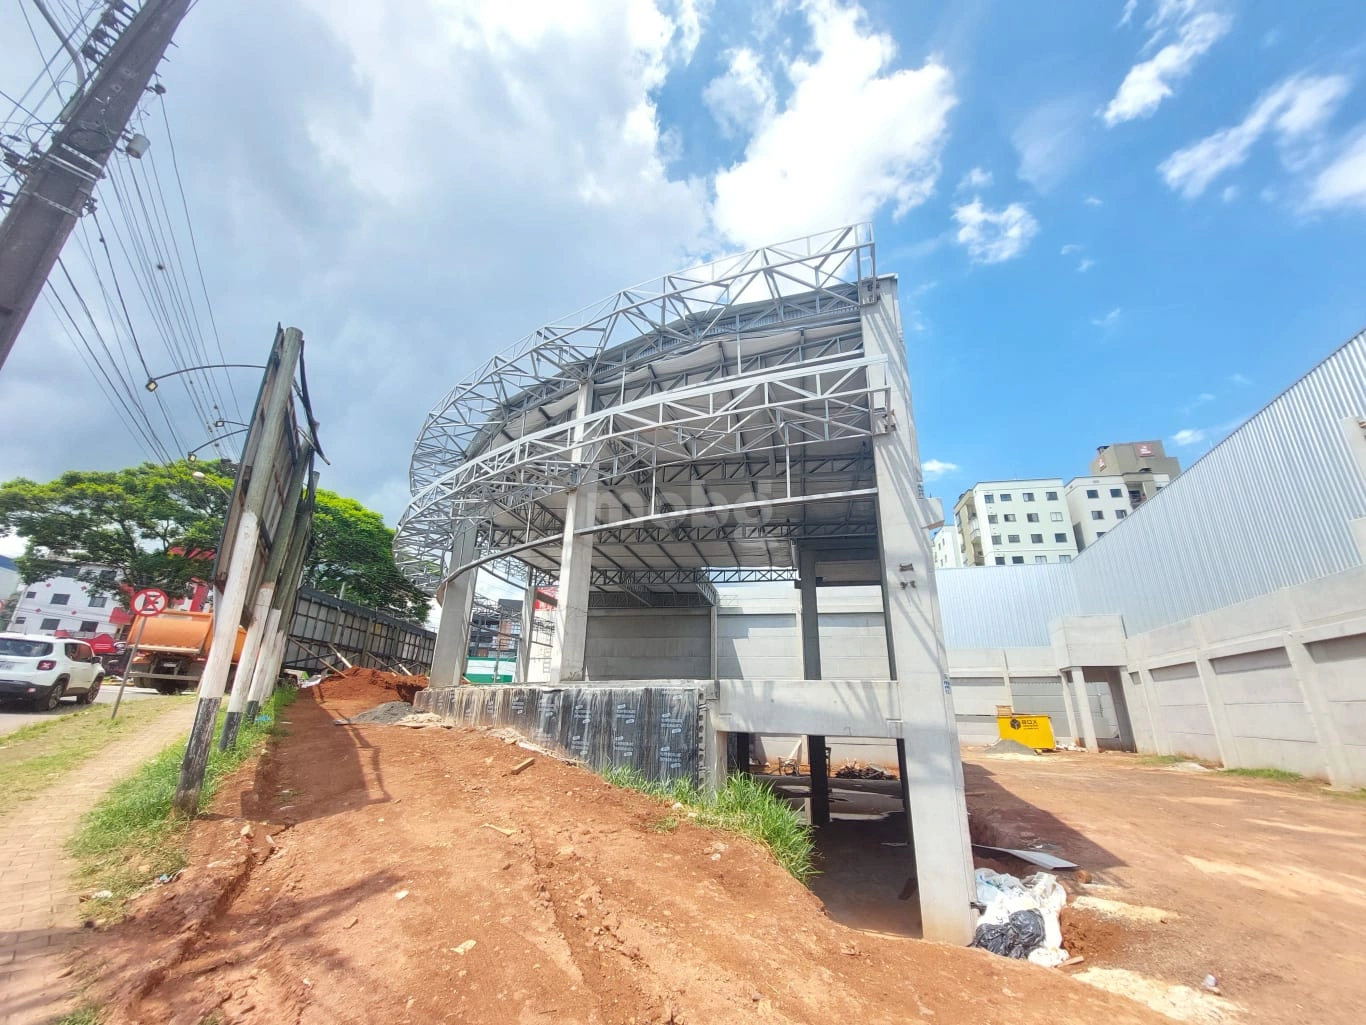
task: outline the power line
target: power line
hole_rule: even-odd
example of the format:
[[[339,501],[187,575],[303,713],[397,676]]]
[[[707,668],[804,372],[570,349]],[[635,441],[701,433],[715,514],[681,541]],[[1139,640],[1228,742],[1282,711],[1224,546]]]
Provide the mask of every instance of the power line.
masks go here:
[[[204,300],[219,356],[221,362],[228,362],[219,333],[197,246],[197,242],[182,180],[172,132],[165,101],[164,92],[160,92],[161,108],[172,163],[184,213],[193,255]],[[237,417],[241,420],[242,408],[230,375],[226,375],[229,389]]]
[[[66,267],[64,262],[59,255],[57,263],[72,291],[98,335],[99,335],[98,326],[89,308]],[[159,395],[153,393],[166,424],[172,440],[179,450],[183,451],[184,447],[177,435],[167,410]]]

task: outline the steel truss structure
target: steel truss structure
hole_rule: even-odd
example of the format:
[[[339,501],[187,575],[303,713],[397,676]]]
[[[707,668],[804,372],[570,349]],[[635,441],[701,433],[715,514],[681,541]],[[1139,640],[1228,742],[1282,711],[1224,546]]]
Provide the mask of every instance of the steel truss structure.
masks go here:
[[[863,352],[861,310],[879,296],[871,227],[860,224],[735,256],[637,286],[529,335],[448,394],[425,419],[409,468],[413,497],[397,531],[396,553],[403,572],[430,591],[481,565],[512,582],[556,580],[566,536],[592,536],[591,586],[599,605],[609,593],[644,605],[668,604],[660,595],[692,595],[715,601],[715,583],[793,578],[795,546],[819,543],[876,543],[875,488],[871,439],[889,429],[885,357]],[[592,515],[565,528],[573,492],[592,496]]]

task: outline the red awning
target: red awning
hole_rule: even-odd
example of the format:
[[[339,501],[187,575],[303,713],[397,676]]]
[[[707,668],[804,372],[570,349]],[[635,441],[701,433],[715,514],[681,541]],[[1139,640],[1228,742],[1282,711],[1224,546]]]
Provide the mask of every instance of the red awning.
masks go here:
[[[105,655],[106,654],[116,654],[118,649],[114,640],[109,634],[101,633],[90,639],[89,643],[95,654]]]

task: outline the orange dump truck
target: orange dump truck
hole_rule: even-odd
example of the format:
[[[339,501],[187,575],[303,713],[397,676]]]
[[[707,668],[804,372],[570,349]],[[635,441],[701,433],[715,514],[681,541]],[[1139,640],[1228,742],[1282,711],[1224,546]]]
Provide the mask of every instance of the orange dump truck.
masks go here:
[[[213,613],[176,610],[168,610],[131,626],[129,644],[137,644],[137,655],[127,670],[128,683],[133,686],[153,687],[162,694],[173,694],[197,688],[211,644]],[[239,627],[232,660],[234,666],[240,657],[247,631]]]

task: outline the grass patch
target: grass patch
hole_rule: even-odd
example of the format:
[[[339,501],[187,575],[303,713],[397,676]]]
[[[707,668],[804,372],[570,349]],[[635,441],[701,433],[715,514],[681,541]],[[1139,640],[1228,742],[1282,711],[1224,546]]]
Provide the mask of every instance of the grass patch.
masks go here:
[[[744,774],[732,775],[716,794],[708,794],[686,779],[661,784],[648,780],[634,768],[612,767],[603,774],[614,785],[639,791],[683,806],[691,813],[688,817],[697,825],[732,831],[749,837],[769,848],[782,866],[803,884],[816,872],[810,826],[766,784]],[[656,832],[671,832],[680,822],[672,815],[662,819],[652,827]]]
[[[68,847],[80,865],[79,878],[83,886],[111,892],[112,896],[91,901],[85,906],[88,916],[108,919],[121,917],[128,899],[161,876],[174,874],[186,865],[189,819],[173,810],[173,801],[185,748],[183,742],[162,751],[130,777],[116,785],[85,817]],[[278,715],[297,695],[293,688],[279,688],[256,722],[242,723],[236,748],[226,753],[218,750],[216,737],[211,751],[201,796],[201,807],[207,807],[222,780],[255,753],[268,736],[279,734]],[[218,730],[224,717],[220,713]]]
[[[86,1003],[58,1020],[54,1025],[100,1025],[102,1014],[100,1007],[92,1003]]]
[[[1179,763],[1190,760],[1182,756],[1176,755],[1146,755],[1138,758],[1139,764],[1148,765],[1170,765]]]
[[[1232,768],[1221,770],[1223,774],[1244,777],[1292,783],[1301,782],[1305,779],[1301,774],[1285,770],[1266,768]]]
[[[22,802],[37,795],[76,766],[95,755],[112,742],[135,733],[144,725],[193,699],[176,697],[150,697],[122,703],[118,719],[110,720],[108,706],[94,705],[66,715],[52,717],[26,726],[0,740],[0,814],[4,814]]]

